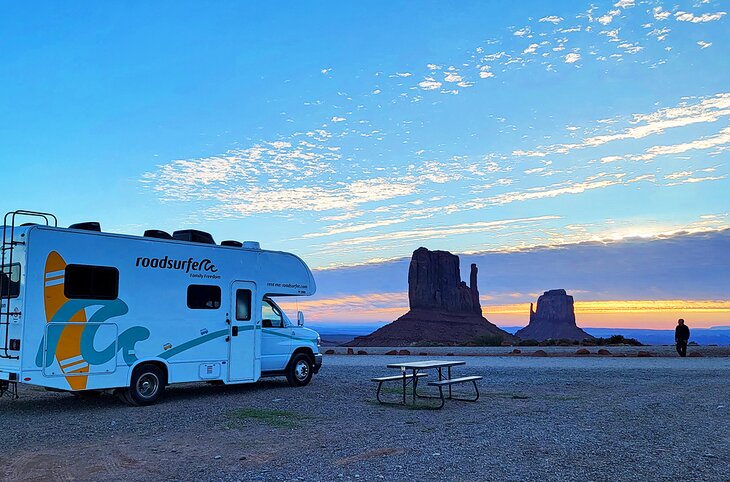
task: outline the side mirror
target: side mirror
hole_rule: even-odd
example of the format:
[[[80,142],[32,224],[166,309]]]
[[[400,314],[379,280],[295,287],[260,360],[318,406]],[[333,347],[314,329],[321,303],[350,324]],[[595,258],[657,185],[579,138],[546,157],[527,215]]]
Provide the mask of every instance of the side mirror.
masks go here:
[[[297,314],[297,323],[299,327],[304,326],[304,314],[302,311],[298,311]]]

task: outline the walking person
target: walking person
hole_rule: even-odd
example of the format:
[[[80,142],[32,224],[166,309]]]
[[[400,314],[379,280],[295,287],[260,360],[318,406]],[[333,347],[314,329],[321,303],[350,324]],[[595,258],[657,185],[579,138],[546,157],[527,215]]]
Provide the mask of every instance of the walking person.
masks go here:
[[[675,337],[676,349],[678,353],[681,357],[686,357],[687,345],[690,336],[690,332],[689,328],[685,324],[684,319],[679,319],[678,324],[675,330]]]

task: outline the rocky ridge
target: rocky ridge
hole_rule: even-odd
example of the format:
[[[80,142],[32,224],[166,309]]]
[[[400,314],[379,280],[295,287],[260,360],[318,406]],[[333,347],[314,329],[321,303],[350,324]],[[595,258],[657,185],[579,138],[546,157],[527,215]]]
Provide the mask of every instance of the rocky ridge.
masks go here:
[[[538,298],[536,311],[530,305],[530,320],[528,326],[517,331],[514,335],[524,340],[532,340],[543,341],[549,339],[565,339],[581,341],[594,338],[577,326],[574,309],[574,299],[564,289],[548,290]]]
[[[368,335],[355,338],[348,346],[404,346],[418,344],[436,344],[453,345],[467,343],[483,336],[501,337],[505,341],[514,341],[513,336],[495,326],[482,316],[482,312],[477,284],[477,266],[472,264],[470,270],[470,281],[469,285],[462,281],[458,256],[445,251],[431,251],[422,247],[413,252],[408,272],[410,310],[398,319]]]

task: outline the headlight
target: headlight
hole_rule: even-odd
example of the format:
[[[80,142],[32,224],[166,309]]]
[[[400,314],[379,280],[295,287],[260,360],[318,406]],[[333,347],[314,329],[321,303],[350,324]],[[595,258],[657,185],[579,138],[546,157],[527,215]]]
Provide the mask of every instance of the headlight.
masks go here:
[[[321,345],[321,338],[319,334],[317,337],[317,347],[319,348]]]

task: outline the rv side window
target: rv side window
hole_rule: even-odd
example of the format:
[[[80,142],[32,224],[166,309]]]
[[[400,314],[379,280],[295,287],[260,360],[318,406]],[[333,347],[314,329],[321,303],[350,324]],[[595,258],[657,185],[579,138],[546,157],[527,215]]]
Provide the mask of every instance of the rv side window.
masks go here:
[[[219,286],[207,285],[189,285],[187,291],[187,306],[191,309],[218,309],[221,304],[221,289]]]
[[[251,320],[251,306],[252,294],[251,290],[241,289],[236,291],[236,320],[241,321],[247,321]]]
[[[119,277],[119,273],[117,269],[112,267],[107,267],[71,264],[66,266],[64,284],[64,293],[67,298],[72,299],[89,299],[112,300],[118,298]]]
[[[279,309],[268,300],[264,299],[262,302],[262,327],[267,328],[280,328],[284,327],[282,315]]]
[[[5,264],[0,271],[0,297],[5,298],[14,298],[19,296],[20,288],[20,271],[21,273],[20,265],[15,263],[9,266]]]

